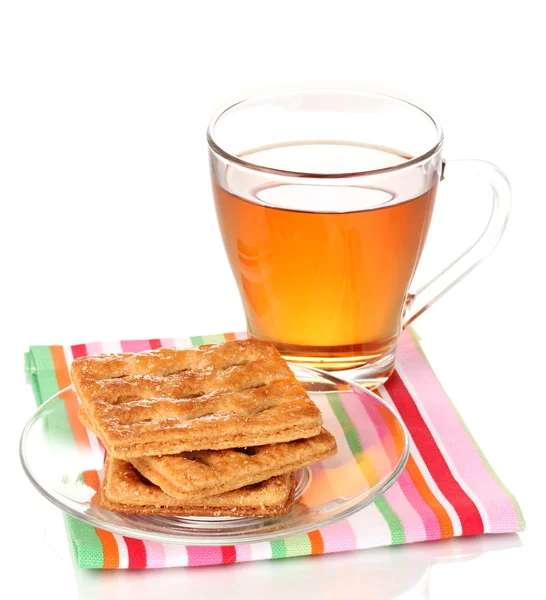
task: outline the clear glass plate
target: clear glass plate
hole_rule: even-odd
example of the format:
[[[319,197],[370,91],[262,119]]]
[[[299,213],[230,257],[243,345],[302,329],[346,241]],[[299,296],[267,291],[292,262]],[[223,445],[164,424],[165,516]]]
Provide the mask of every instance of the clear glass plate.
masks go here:
[[[409,454],[409,438],[405,427],[399,418],[379,396],[359,386],[322,371],[291,365],[296,376],[322,411],[325,428],[336,437],[338,452],[335,456],[297,472],[296,504],[288,515],[274,518],[202,518],[131,515],[109,511],[100,507],[96,488],[102,477],[104,450],[97,438],[80,425],[76,415],[78,400],[73,387],[66,388],[40,406],[25,427],[21,437],[20,454],[25,472],[38,491],[63,511],[96,527],[122,535],[159,542],[195,545],[219,545],[268,541],[311,531],[352,515],[381,496],[396,480],[404,468]]]

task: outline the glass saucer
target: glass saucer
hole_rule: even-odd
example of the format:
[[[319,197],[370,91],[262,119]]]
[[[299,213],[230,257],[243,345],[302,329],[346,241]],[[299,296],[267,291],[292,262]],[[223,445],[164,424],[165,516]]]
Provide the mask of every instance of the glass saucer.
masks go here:
[[[210,518],[131,515],[109,511],[100,507],[96,490],[102,478],[104,451],[98,439],[79,424],[76,414],[78,399],[71,385],[40,406],[24,428],[20,444],[20,457],[27,476],[40,493],[65,512],[96,527],[122,535],[159,542],[195,545],[220,545],[269,541],[311,531],[348,517],[374,501],[392,485],[405,467],[409,452],[409,438],[405,427],[393,410],[377,395],[353,383],[341,379],[327,372],[291,365],[292,370],[322,412],[325,428],[335,436],[338,447],[337,455],[297,472],[296,504],[290,514],[274,518]]]

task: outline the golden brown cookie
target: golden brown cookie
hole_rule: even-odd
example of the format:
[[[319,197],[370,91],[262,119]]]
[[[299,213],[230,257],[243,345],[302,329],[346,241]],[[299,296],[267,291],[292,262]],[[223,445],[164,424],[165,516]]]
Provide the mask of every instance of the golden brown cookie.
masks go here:
[[[218,494],[262,481],[269,478],[295,471],[333,455],[337,449],[334,437],[324,429],[319,435],[306,439],[236,450],[199,451],[159,457],[142,457],[129,459],[132,465],[145,477],[171,496],[184,501],[190,501],[196,498]]]
[[[174,454],[182,452],[246,447],[290,441],[315,436],[321,432],[322,418],[319,410],[296,379],[287,364],[271,343],[254,339],[247,339],[185,349],[163,349],[136,354],[100,355],[76,359],[72,364],[71,377],[82,404],[81,419],[102,441],[109,454],[122,459],[153,455]]]
[[[100,495],[100,503],[104,508],[114,511],[135,514],[148,514],[190,516],[273,517],[287,514],[293,508],[295,492],[295,479],[293,473],[271,478],[261,483],[195,501],[190,505],[167,495],[160,488],[143,478],[130,463],[108,456],[105,463],[105,472]]]

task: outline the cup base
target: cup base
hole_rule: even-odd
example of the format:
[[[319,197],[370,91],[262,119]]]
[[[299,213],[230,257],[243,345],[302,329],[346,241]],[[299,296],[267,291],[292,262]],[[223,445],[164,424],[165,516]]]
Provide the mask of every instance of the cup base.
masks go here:
[[[356,364],[350,368],[340,368],[338,364],[329,360],[328,358],[321,359],[297,356],[280,352],[287,361],[295,364],[330,372],[335,372],[336,376],[358,384],[370,390],[377,388],[387,381],[394,370],[395,356],[395,349],[392,350],[375,361],[362,364]]]

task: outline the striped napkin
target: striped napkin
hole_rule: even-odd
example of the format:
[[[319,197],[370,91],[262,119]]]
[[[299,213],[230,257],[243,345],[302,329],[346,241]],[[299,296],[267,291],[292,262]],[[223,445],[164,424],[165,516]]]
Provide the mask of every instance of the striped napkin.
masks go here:
[[[411,330],[406,330],[400,338],[395,372],[385,385],[375,391],[401,415],[411,435],[411,453],[405,470],[394,485],[378,500],[347,519],[309,533],[270,542],[217,547],[189,546],[157,543],[130,538],[104,531],[66,515],[67,527],[77,566],[88,568],[156,568],[178,566],[200,566],[336,552],[486,533],[508,533],[524,530],[524,520],[518,503],[498,478],[474,441],[432,370]],[[141,340],[84,344],[71,346],[32,346],[25,356],[25,367],[38,405],[70,384],[69,371],[71,361],[77,357],[105,352],[136,352],[163,347],[184,347],[247,337],[246,334],[224,334],[185,338]],[[346,438],[347,450],[356,457],[361,453],[356,418],[347,411],[335,415]],[[73,410],[67,414],[75,445],[82,442],[82,435],[92,435],[81,427]]]

